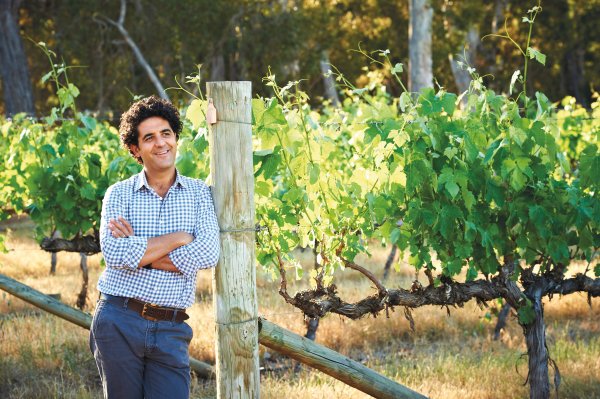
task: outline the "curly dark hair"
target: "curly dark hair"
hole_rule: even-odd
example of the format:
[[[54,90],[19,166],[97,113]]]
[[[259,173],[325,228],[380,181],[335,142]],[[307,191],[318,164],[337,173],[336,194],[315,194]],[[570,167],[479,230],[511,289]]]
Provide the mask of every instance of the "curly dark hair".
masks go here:
[[[153,95],[136,102],[121,116],[119,128],[120,139],[122,144],[141,165],[143,163],[140,157],[136,157],[130,147],[132,145],[138,146],[138,126],[145,120],[151,117],[157,116],[165,119],[169,124],[176,136],[177,141],[182,128],[182,124],[178,110],[168,101]]]

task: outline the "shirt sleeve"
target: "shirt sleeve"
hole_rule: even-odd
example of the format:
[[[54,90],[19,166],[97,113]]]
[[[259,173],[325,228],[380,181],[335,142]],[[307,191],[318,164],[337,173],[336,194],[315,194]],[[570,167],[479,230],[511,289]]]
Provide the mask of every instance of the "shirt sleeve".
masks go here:
[[[190,243],[180,247],[170,252],[169,257],[175,266],[186,276],[193,275],[197,270],[215,267],[218,261],[220,253],[219,228],[214,208],[212,197],[210,190],[207,186],[202,186],[200,193],[200,199],[194,231],[194,240]]]
[[[112,185],[107,191],[104,197],[101,216],[100,233],[100,244],[102,253],[107,267],[115,269],[125,269],[136,270],[147,248],[147,238],[132,236],[124,238],[114,238],[108,226],[109,219],[114,219],[125,214],[126,207],[123,195],[123,185]]]

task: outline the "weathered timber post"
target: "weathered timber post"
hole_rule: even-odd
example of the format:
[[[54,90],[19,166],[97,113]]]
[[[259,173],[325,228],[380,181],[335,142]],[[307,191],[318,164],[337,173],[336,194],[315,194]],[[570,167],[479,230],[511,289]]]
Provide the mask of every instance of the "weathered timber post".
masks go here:
[[[251,130],[251,82],[212,82],[207,84],[207,94],[217,110],[217,122],[209,125],[210,163],[213,199],[221,233],[221,253],[218,265],[213,272],[213,298],[216,326],[216,374],[218,398],[258,398],[260,378],[258,356],[258,312],[256,291],[254,209],[254,189]]]
[[[268,347],[325,373],[359,390],[379,399],[427,399],[427,397],[379,374],[358,362],[344,356],[330,349],[282,328],[262,318],[259,321],[259,333],[260,343]]]

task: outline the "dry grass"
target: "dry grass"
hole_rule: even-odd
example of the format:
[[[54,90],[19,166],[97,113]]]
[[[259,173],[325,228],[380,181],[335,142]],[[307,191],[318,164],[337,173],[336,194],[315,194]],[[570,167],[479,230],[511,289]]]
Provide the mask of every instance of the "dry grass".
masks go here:
[[[462,309],[453,309],[449,317],[444,309],[428,307],[412,311],[417,330],[412,333],[400,308],[389,316],[351,321],[333,315],[321,320],[317,336],[318,342],[364,363],[375,370],[432,398],[521,398],[529,396],[524,384],[527,372],[523,334],[512,318],[499,341],[492,341],[494,319],[488,317],[490,311],[469,303]],[[93,359],[89,351],[87,331],[45,313],[7,294],[0,293],[0,398],[96,398],[101,396],[99,380]],[[590,308],[584,295],[572,295],[564,298],[556,297],[545,305],[548,343],[551,356],[558,364],[562,377],[561,398],[583,398],[600,397],[600,313],[597,306]],[[73,306],[80,288],[79,255],[59,253],[56,276],[49,276],[50,255],[36,249],[30,236],[31,226],[22,222],[11,226],[7,247],[16,249],[8,254],[0,254],[0,272],[47,293],[60,294],[63,301]],[[295,372],[293,363],[273,353],[268,354],[273,363],[263,361],[266,351],[261,347],[261,364],[290,366],[278,372],[265,372],[262,377],[261,392],[263,398],[364,398],[368,396],[328,376],[305,367]],[[213,363],[214,319],[211,297],[211,272],[202,272],[198,282],[197,302],[190,310],[190,323],[196,333],[190,348],[191,356]],[[301,314],[283,302],[277,293],[278,283],[270,280],[265,273],[259,272],[258,285],[260,315],[301,335],[306,331]],[[339,287],[342,295],[349,300],[357,299],[370,289],[370,282],[351,270],[340,273]],[[92,312],[97,294],[95,283],[102,269],[99,256],[89,258],[91,288],[86,311]],[[388,286],[408,287],[415,277],[407,265],[397,273],[392,273]],[[194,379],[192,397],[197,398],[215,397],[214,383]],[[380,275],[387,253],[379,249],[371,259],[360,260]],[[290,292],[306,287],[307,280],[291,282]],[[311,254],[307,252],[297,254],[305,264],[312,264]]]

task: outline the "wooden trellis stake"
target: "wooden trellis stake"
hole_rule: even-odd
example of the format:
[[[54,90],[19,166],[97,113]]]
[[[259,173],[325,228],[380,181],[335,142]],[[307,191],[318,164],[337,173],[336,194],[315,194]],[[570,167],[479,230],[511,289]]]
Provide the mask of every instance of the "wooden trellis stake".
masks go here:
[[[207,96],[216,109],[216,121],[213,110],[207,113],[209,127],[210,161],[213,200],[221,232],[221,253],[219,262],[213,273],[213,298],[216,326],[216,374],[218,398],[260,398],[260,381],[258,351],[258,312],[256,288],[254,210],[254,190],[251,115],[251,82],[212,82],[207,84]]]

